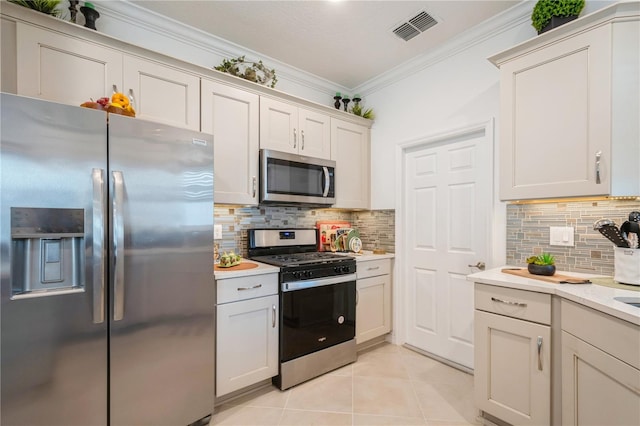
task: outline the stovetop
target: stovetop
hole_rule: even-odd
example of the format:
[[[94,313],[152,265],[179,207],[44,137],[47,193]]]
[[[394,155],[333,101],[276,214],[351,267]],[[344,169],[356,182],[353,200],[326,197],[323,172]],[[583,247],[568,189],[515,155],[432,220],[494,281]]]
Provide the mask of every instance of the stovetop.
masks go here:
[[[301,253],[280,254],[263,256],[252,257],[253,260],[260,262],[269,264],[280,267],[292,267],[317,264],[338,263],[349,261],[351,257],[325,252],[305,252]]]

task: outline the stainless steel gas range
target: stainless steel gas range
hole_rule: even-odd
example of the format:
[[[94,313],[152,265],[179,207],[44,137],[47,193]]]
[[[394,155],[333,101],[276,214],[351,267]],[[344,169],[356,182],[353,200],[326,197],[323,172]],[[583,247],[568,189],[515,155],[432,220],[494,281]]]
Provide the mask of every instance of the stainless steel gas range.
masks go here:
[[[249,233],[249,257],[254,260],[280,267],[280,320],[279,354],[280,360],[279,375],[274,378],[274,383],[283,390],[350,363],[356,360],[355,326],[356,292],[356,260],[350,257],[324,252],[317,252],[317,231],[313,229],[251,229]]]

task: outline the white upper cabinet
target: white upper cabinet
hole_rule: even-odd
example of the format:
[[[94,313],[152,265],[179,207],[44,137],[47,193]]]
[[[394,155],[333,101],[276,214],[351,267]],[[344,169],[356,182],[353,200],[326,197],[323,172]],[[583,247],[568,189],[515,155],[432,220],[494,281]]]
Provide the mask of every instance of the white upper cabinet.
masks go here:
[[[160,63],[124,54],[123,88],[118,87],[119,91],[123,92],[133,101],[137,117],[170,125],[187,128],[196,131],[200,131],[200,77]]]
[[[500,198],[504,200],[607,195],[640,195],[640,129],[638,125],[640,90],[640,24],[638,11],[630,18],[620,19],[617,5],[565,25],[490,58],[500,69],[501,110],[500,125]],[[632,9],[623,5],[619,9]]]
[[[257,184],[259,163],[258,159],[259,147],[259,96],[249,92],[207,79],[202,79],[201,107],[202,117],[202,131],[214,135],[214,173],[215,203],[254,205],[258,205]]]
[[[260,148],[274,150],[317,158],[330,159],[331,155],[331,146],[330,119],[328,115],[305,109],[292,104],[266,97],[260,97]]]
[[[370,142],[369,131],[367,127],[337,119],[331,118],[331,159],[336,161],[335,183],[336,199],[335,208],[368,209],[370,204]]]
[[[111,96],[113,84],[120,88],[122,84],[122,53],[91,42],[53,32],[19,22],[16,25],[16,60],[17,94],[73,105],[79,105],[93,97],[94,101],[103,96]],[[7,47],[3,45],[3,51]]]

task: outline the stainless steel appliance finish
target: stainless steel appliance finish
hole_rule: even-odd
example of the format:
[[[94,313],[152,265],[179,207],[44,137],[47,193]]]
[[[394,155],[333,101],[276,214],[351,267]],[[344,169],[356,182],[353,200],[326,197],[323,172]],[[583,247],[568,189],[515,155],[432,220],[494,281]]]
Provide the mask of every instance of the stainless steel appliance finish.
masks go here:
[[[116,115],[107,115],[103,112],[2,94],[0,163],[1,173],[0,267],[1,329],[1,423],[39,425],[164,425],[189,424],[212,413],[214,393],[214,292],[212,268],[213,244],[213,152],[211,136]]]
[[[321,206],[329,206],[335,203],[335,161],[297,155],[271,150],[261,149],[260,154],[260,202],[283,205],[298,204]]]
[[[280,267],[279,279],[280,283],[280,362],[279,375],[274,378],[274,383],[281,388],[285,389],[347,364],[356,360],[355,328],[356,283],[356,263],[354,258],[323,252],[317,252],[317,233],[315,229],[270,229],[270,230],[249,230],[249,255],[252,259]]]

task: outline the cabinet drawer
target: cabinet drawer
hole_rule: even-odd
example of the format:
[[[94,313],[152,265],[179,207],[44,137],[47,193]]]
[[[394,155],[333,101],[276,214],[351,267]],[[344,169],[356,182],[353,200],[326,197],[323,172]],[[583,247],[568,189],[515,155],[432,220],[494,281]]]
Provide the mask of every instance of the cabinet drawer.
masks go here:
[[[485,311],[520,319],[550,325],[551,315],[551,295],[547,294],[509,288],[487,285],[475,283],[475,308],[479,310]]]
[[[270,295],[278,293],[278,273],[274,274],[265,274],[217,280],[217,304],[221,304]]]
[[[381,260],[376,260],[360,262],[357,263],[357,279],[360,279],[375,276],[390,274],[390,259],[379,259]]]

